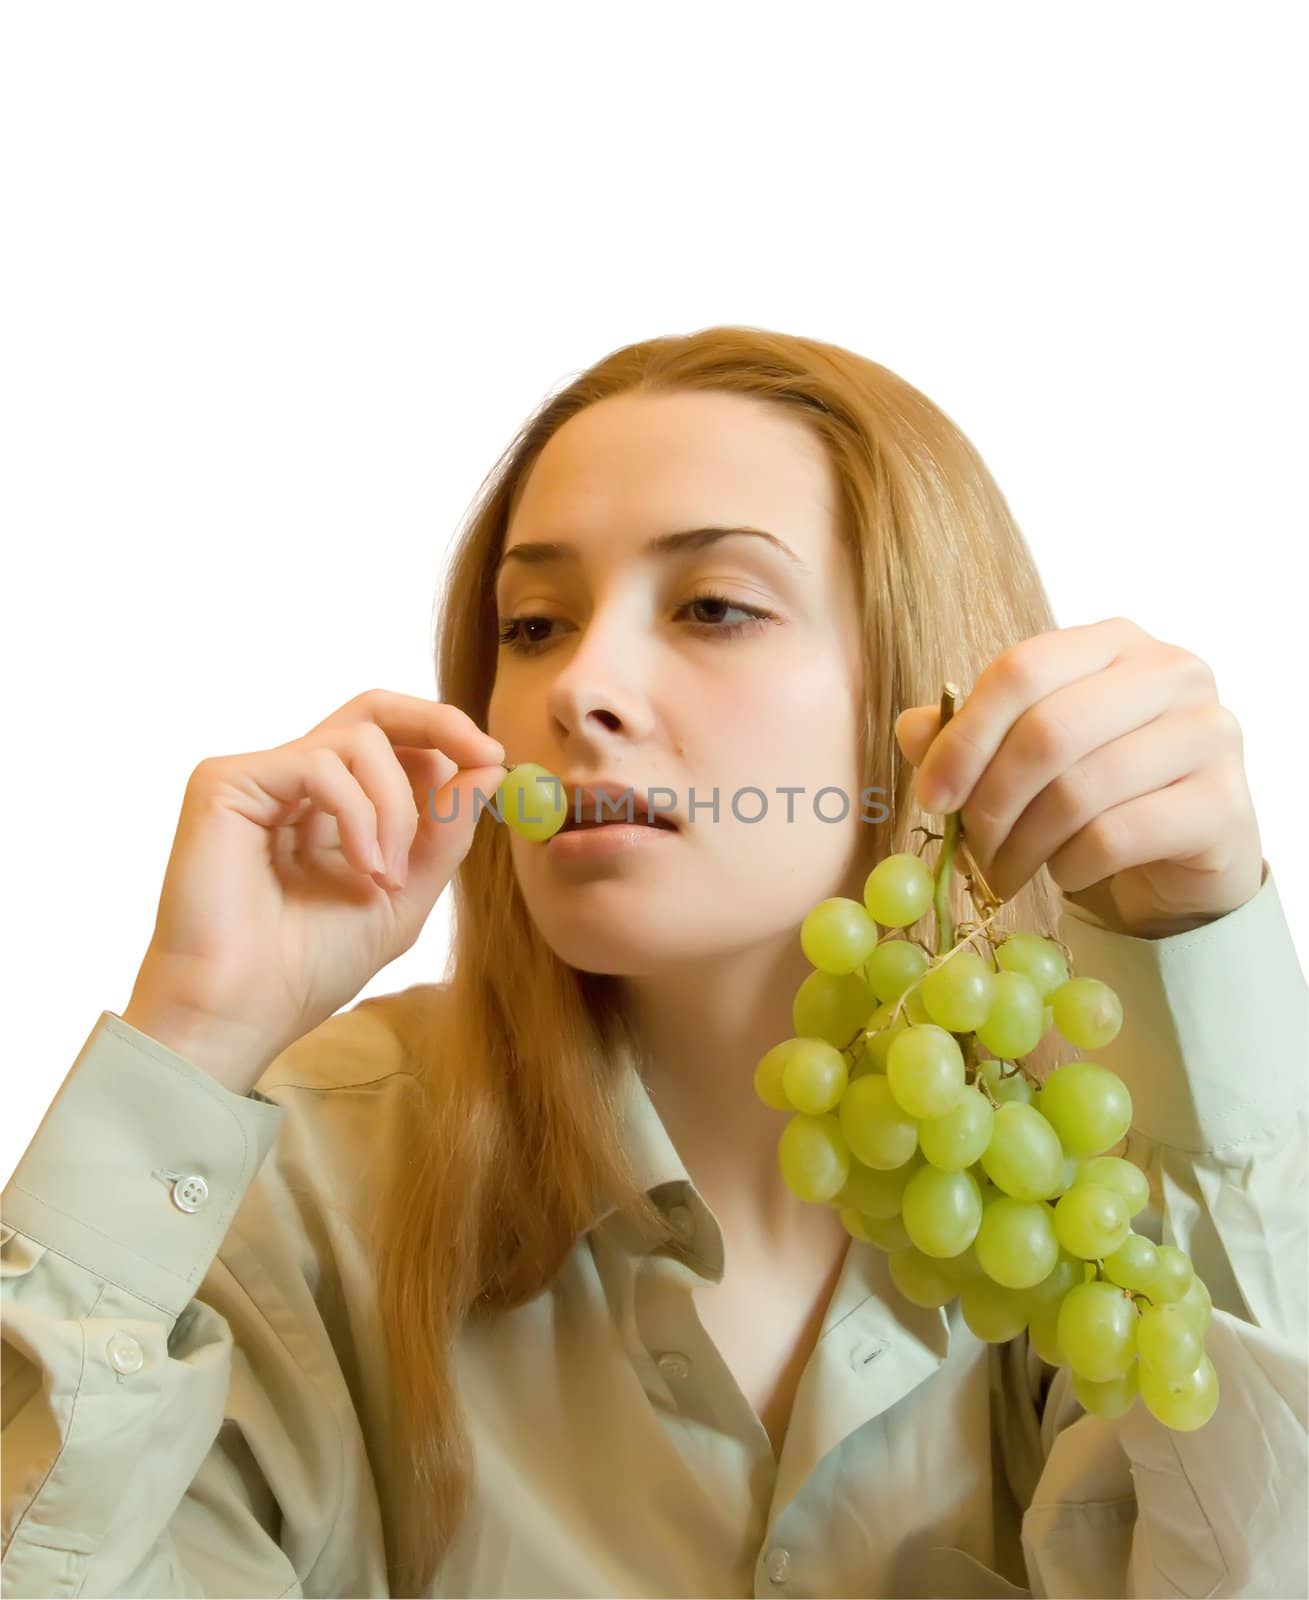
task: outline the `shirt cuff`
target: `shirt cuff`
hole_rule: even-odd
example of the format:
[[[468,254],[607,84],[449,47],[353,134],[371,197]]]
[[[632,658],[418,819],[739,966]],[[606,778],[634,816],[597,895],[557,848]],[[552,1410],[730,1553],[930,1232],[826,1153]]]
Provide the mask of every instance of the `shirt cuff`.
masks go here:
[[[207,1073],[108,1011],[102,1012],[3,1193],[5,1224],[175,1317],[186,1307],[209,1269],[254,1178],[275,1140],[286,1109],[232,1093]]]
[[[1153,1142],[1196,1153],[1211,1152],[1286,1128],[1306,1104],[1309,1061],[1309,995],[1269,864],[1264,860],[1261,887],[1249,901],[1205,926],[1159,939],[1140,938],[1114,929],[1092,912],[1065,899],[1059,935],[1072,953],[1075,975],[1100,978],[1119,994],[1125,1018],[1117,1038],[1086,1056],[1113,1070],[1127,1085],[1133,1100],[1133,1128]]]

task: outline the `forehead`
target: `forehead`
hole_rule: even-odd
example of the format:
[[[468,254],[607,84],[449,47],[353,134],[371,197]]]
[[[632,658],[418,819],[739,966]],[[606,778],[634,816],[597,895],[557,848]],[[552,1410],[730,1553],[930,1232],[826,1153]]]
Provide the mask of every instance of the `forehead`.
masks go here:
[[[822,443],[803,422],[762,401],[732,394],[697,392],[668,395],[621,395],[593,404],[564,424],[545,447],[520,489],[506,535],[506,546],[521,538],[600,539],[622,532],[641,537],[696,523],[751,524],[773,530],[802,554],[814,552],[837,531],[837,479]]]

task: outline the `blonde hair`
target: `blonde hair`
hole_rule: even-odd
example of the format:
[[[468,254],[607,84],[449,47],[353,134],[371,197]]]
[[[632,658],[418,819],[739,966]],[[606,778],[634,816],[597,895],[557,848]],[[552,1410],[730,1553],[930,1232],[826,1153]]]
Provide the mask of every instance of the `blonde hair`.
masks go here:
[[[593,1219],[613,1204],[650,1228],[661,1220],[624,1163],[615,1090],[619,1067],[635,1050],[612,978],[572,969],[553,954],[528,915],[512,866],[507,828],[483,824],[453,881],[454,933],[449,970],[425,1035],[409,1042],[422,1067],[423,1108],[397,1161],[377,1217],[378,1312],[389,1352],[394,1454],[386,1465],[385,1527],[392,1594],[424,1593],[464,1514],[472,1463],[471,1448],[452,1379],[452,1346],[465,1319],[521,1305],[544,1289]],[[869,860],[919,845],[913,826],[933,822],[911,803],[912,772],[894,738],[894,718],[908,706],[937,702],[946,679],[967,691],[1002,649],[1056,625],[1032,556],[986,466],[957,426],[930,400],[887,368],[835,345],[760,329],[728,326],[634,343],[608,355],[547,400],[521,430],[482,485],[458,540],[438,607],[438,695],[484,726],[496,668],[497,628],[492,576],[517,494],[545,445],[567,419],[608,396],[710,390],[761,399],[809,426],[825,445],[839,480],[841,522],[862,610],[864,682],[871,686],[861,738],[862,784],[881,788],[891,815],[867,827]],[[999,914],[996,929],[1055,930],[1059,895],[1044,868]],[[969,913],[956,874],[955,920]]]

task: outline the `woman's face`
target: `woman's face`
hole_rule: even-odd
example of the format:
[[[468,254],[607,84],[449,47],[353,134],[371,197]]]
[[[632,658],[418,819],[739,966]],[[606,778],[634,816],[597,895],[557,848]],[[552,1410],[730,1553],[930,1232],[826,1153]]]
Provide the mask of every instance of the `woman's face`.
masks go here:
[[[828,895],[853,892],[870,803],[860,803],[857,743],[862,694],[857,604],[837,526],[836,479],[820,443],[804,426],[761,402],[720,392],[607,398],[574,417],[550,440],[524,485],[508,528],[495,592],[501,631],[513,626],[522,651],[502,641],[486,728],[506,749],[506,765],[540,762],[566,786],[606,781],[639,795],[655,787],[678,831],[645,829],[638,847],[604,855],[570,854],[565,833],[542,845],[509,833],[514,865],[529,912],[560,959],[580,970],[640,977],[791,937],[811,905]],[[744,526],[765,531],[788,548],[790,556],[764,538],[740,534],[652,552],[649,541],[686,530]],[[575,554],[525,561],[512,553],[545,542],[575,547]]]

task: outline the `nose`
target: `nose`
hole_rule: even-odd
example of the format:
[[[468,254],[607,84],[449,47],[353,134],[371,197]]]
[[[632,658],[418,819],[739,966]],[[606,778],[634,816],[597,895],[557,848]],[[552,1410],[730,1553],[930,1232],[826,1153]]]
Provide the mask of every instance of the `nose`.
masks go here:
[[[624,732],[630,738],[641,738],[649,731],[652,718],[646,675],[653,668],[650,653],[644,646],[640,630],[629,618],[623,619],[616,604],[597,611],[559,652],[561,663],[550,684],[547,696],[548,713],[564,737]]]

